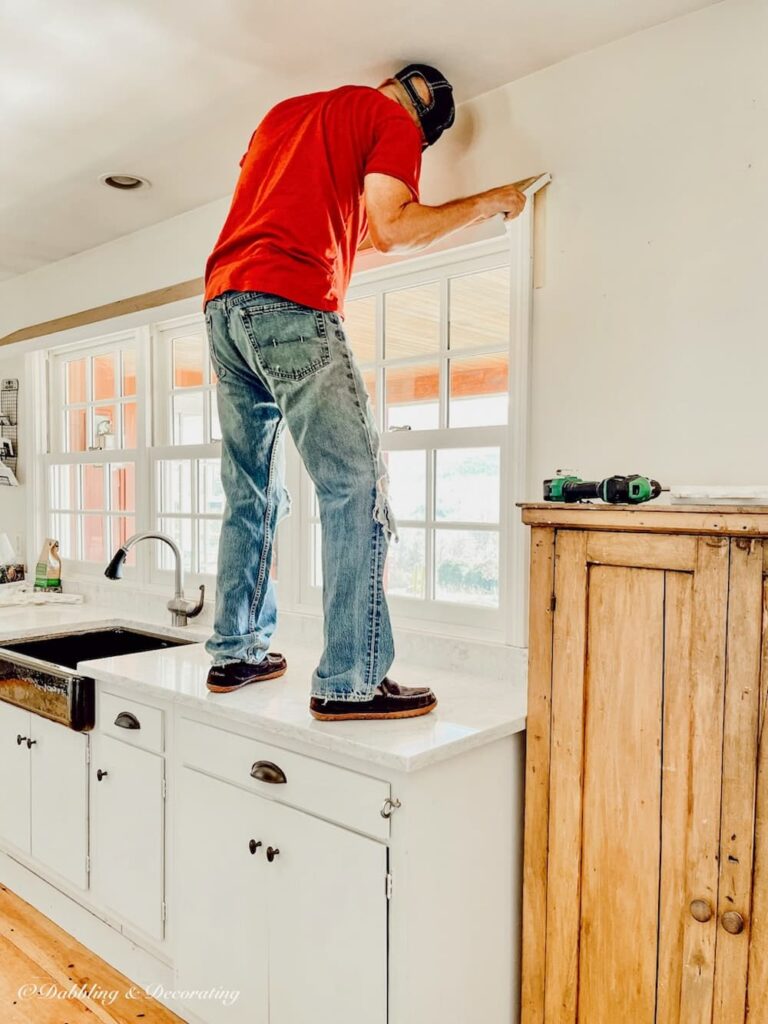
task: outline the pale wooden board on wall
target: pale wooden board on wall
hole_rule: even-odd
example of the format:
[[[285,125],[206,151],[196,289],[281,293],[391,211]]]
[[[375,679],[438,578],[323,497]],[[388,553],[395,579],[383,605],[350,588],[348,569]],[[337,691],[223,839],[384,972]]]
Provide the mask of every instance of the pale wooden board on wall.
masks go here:
[[[200,277],[81,311],[63,316],[49,321],[27,326],[0,338],[0,347],[111,319],[128,314],[165,305],[180,300],[204,294],[204,279]]]

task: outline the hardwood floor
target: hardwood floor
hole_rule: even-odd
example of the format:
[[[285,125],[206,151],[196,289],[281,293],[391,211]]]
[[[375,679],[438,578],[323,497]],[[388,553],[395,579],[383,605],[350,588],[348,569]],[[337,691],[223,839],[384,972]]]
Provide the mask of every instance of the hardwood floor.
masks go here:
[[[150,1024],[185,1024],[181,1019],[145,993],[137,986],[0,883],[0,1019],[3,1024],[110,1024],[133,1024],[138,1020]]]

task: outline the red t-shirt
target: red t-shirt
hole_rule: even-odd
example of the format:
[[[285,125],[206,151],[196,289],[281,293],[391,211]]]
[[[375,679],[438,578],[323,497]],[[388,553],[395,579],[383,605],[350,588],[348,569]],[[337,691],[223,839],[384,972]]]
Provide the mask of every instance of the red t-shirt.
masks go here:
[[[364,176],[375,171],[403,180],[417,201],[422,141],[420,132],[404,108],[374,88],[347,85],[338,89],[287,99],[272,109],[258,126],[241,161],[241,172],[226,221],[206,267],[205,302],[227,290],[267,292],[319,310],[341,312],[357,249],[367,230],[363,200]]]

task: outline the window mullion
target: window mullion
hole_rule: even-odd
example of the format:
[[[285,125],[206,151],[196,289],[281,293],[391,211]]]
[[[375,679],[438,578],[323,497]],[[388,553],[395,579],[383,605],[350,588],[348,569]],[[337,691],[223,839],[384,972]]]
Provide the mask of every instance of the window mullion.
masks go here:
[[[448,357],[449,335],[449,280],[446,273],[440,282],[440,311],[439,334],[439,362],[438,366],[439,378],[439,407],[438,420],[440,429],[447,429],[449,424],[449,366]]]
[[[386,426],[386,397],[385,393],[386,381],[386,371],[384,367],[384,354],[385,316],[384,291],[380,289],[376,296],[375,335],[375,361],[374,376],[377,392],[378,400],[376,404],[376,414],[379,431],[383,432]]]
[[[427,491],[425,513],[425,556],[426,560],[425,573],[425,596],[427,601],[433,601],[435,592],[435,545],[436,541],[434,524],[435,516],[435,508],[436,452],[431,449],[426,451],[426,477]]]

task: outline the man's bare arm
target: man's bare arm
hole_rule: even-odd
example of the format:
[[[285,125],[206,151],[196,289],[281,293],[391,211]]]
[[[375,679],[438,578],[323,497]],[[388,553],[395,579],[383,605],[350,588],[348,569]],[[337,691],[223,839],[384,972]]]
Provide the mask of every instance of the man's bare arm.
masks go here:
[[[388,175],[373,173],[366,175],[364,192],[370,238],[373,245],[380,252],[402,253],[420,250],[452,232],[502,213],[511,218],[518,216],[524,207],[527,198],[514,186],[508,185],[436,206],[426,206],[413,200],[411,192],[403,182]]]

